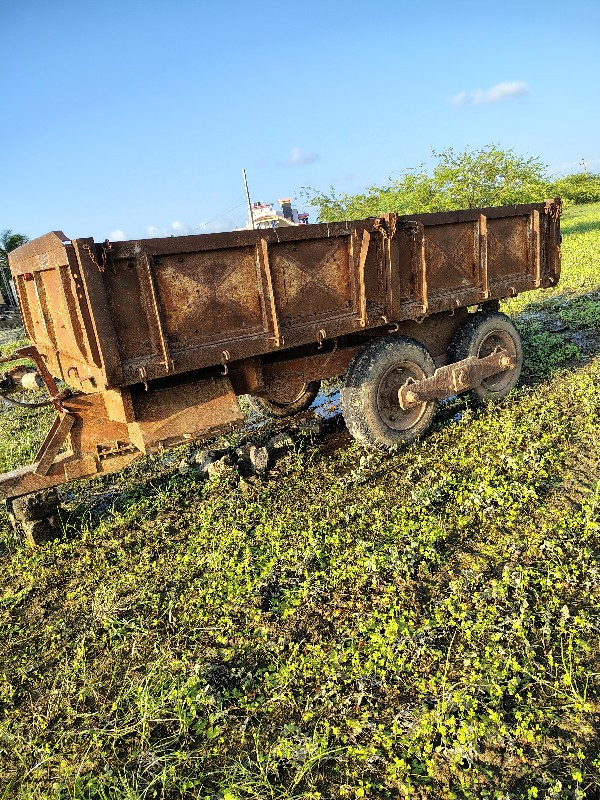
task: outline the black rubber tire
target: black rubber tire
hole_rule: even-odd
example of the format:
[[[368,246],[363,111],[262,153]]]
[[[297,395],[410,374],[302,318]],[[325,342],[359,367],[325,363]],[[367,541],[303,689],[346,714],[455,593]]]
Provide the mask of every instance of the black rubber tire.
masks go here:
[[[263,397],[249,395],[248,400],[253,409],[259,413],[268,416],[280,418],[294,415],[308,409],[312,404],[316,398],[320,390],[321,380],[316,380],[305,383],[301,391],[298,395],[292,402],[286,403],[279,402],[267,396]]]
[[[480,386],[469,391],[474,401],[481,405],[498,401],[507,395],[517,384],[520,376],[523,360],[521,337],[511,320],[505,314],[498,312],[478,312],[468,316],[468,320],[458,329],[451,343],[448,353],[449,364],[472,356],[481,357],[489,355],[498,347],[506,348],[517,365],[513,369],[485,379]]]
[[[353,437],[370,449],[386,451],[398,445],[410,443],[426,432],[430,426],[436,409],[436,401],[425,402],[407,411],[401,409],[397,400],[398,389],[410,378],[419,380],[432,376],[435,371],[434,361],[426,348],[415,339],[394,335],[373,340],[360,351],[349,366],[341,393],[342,409],[348,430]]]

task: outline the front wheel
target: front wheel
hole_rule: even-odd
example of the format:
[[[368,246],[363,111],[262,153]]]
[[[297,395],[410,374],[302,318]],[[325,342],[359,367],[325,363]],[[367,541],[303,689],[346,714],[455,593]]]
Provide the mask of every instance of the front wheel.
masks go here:
[[[512,322],[505,314],[498,312],[478,312],[468,316],[467,320],[456,332],[449,349],[449,364],[473,356],[483,358],[492,354],[499,348],[507,351],[515,365],[512,369],[504,371],[483,380],[481,385],[470,390],[472,397],[480,405],[500,400],[512,390],[519,380],[523,361],[522,347],[520,335]]]
[[[424,401],[405,411],[399,405],[398,392],[408,380],[417,381],[431,377],[436,370],[432,357],[424,346],[412,338],[391,335],[373,341],[358,353],[348,369],[342,391],[342,410],[350,434],[370,449],[387,450],[399,444],[410,443],[423,434],[430,426],[436,409],[436,401]]]

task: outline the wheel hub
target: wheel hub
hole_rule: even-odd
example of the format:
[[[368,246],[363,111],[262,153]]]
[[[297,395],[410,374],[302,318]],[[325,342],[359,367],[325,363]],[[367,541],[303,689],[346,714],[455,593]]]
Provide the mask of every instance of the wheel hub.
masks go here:
[[[421,418],[427,407],[427,402],[418,403],[407,410],[401,408],[398,397],[399,390],[410,380],[415,381],[423,380],[427,377],[423,371],[418,365],[411,362],[400,362],[386,371],[380,381],[377,392],[377,405],[380,416],[387,426],[395,430],[403,431],[411,429]]]
[[[301,378],[295,379],[288,377],[280,379],[275,379],[269,382],[266,387],[266,396],[269,401],[282,405],[287,405],[295,402],[300,399],[307,389],[308,383]]]
[[[493,354],[496,350],[505,350],[514,363],[516,360],[517,352],[514,340],[509,333],[501,330],[493,330],[483,339],[477,351],[477,358],[483,358]],[[481,385],[491,391],[500,392],[512,382],[513,370],[506,370],[483,380]]]

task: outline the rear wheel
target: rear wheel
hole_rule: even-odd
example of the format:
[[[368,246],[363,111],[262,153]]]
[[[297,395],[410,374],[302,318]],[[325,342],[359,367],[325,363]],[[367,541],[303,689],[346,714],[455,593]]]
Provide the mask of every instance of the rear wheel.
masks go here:
[[[248,396],[250,404],[258,413],[274,417],[287,417],[305,410],[309,408],[319,393],[320,387],[320,380],[306,382],[302,381],[295,382],[289,378],[278,381],[274,381],[270,383],[264,396]]]
[[[449,349],[449,363],[475,356],[481,358],[491,355],[497,348],[506,350],[515,364],[515,367],[484,379],[481,385],[471,390],[472,398],[481,405],[499,400],[508,394],[518,382],[523,363],[522,347],[520,335],[512,322],[505,314],[498,312],[478,312],[469,316],[468,320],[457,330]]]
[[[429,428],[435,412],[436,401],[424,401],[405,411],[399,406],[398,391],[409,380],[418,381],[432,376],[435,370],[433,359],[426,348],[414,339],[398,336],[388,336],[371,341],[355,358],[348,369],[342,391],[342,409],[348,429],[352,436],[371,449],[386,450],[400,444],[412,442]]]

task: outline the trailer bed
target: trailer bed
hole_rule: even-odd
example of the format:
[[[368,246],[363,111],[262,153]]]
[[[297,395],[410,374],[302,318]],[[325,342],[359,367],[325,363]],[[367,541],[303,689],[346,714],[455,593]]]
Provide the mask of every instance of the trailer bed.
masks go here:
[[[19,365],[1,377],[3,400],[11,390],[45,385],[57,416],[32,466],[0,476],[0,497],[13,498],[73,480],[119,470],[143,454],[242,425],[245,418],[237,398],[244,393],[269,414],[288,415],[310,406],[322,379],[344,376],[342,403],[348,431],[367,447],[387,449],[425,434],[439,400],[467,390],[484,401],[501,399],[517,384],[523,360],[520,337],[512,322],[498,310],[501,299],[557,283],[560,271],[560,200],[545,203],[406,216],[394,214],[352,222],[99,244],[90,239],[70,239],[56,231],[19,247],[8,256],[30,345],[2,358],[2,362],[31,357],[38,371],[28,372]]]
[[[92,239],[68,239],[60,232],[48,234],[11,252],[10,263],[18,291],[26,332],[45,359],[50,371],[82,391],[121,387],[331,339],[359,331],[502,298],[555,283],[559,277],[558,205],[549,203],[400,216],[393,214],[375,219],[281,229],[238,232],[96,244]]]

